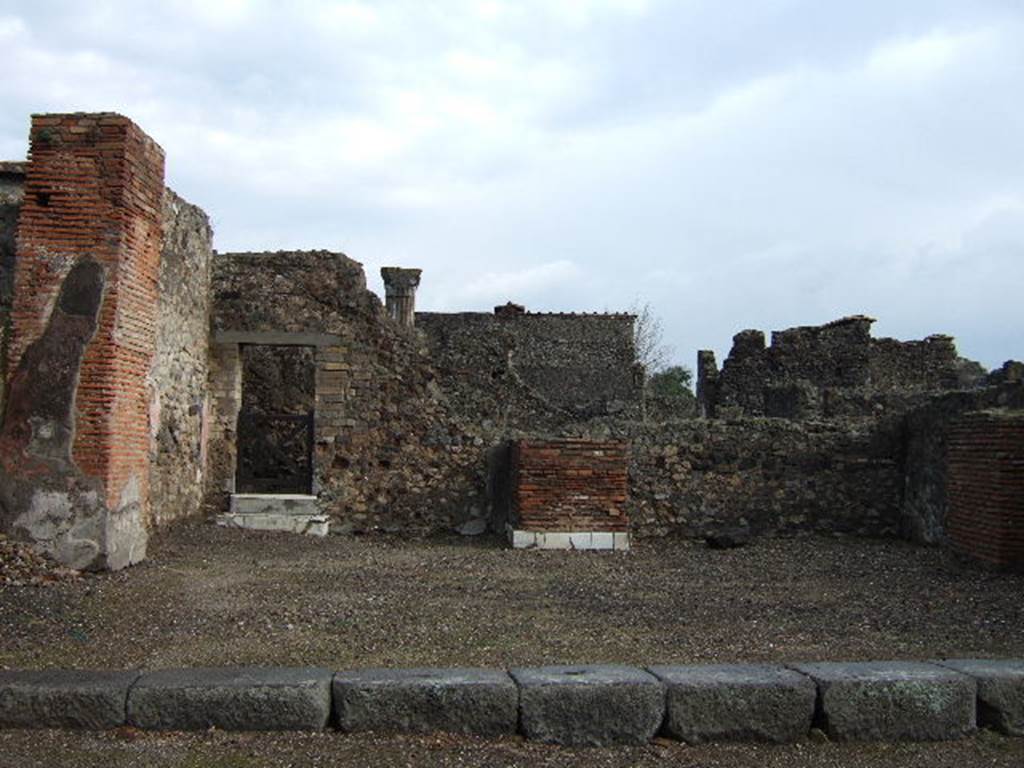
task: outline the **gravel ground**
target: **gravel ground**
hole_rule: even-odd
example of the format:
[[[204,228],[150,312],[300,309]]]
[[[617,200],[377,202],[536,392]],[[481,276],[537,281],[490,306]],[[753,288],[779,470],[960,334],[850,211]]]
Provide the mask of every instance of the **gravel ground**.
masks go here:
[[[642,748],[569,749],[527,742],[513,738],[487,740],[448,736],[402,737],[351,736],[335,734],[230,734],[219,732],[196,734],[145,734],[125,729],[111,734],[50,731],[0,731],[0,765],[4,768],[122,768],[141,766],[148,768],[268,768],[332,766],[359,768],[367,766],[448,766],[471,767],[520,766],[531,768],[574,766],[580,768],[685,766],[689,768],[981,768],[1020,768],[1024,763],[1024,739],[1007,739],[985,731],[965,741],[924,744],[838,744],[809,742],[787,746],[733,745],[688,746],[660,740]]]
[[[120,573],[0,585],[0,667],[157,667],[248,663],[348,667],[434,665],[508,665],[593,662],[647,663],[940,657],[967,655],[1024,657],[1024,576],[997,575],[963,564],[943,551],[899,543],[840,538],[759,540],[740,550],[714,551],[698,544],[673,540],[639,541],[631,553],[512,552],[494,538],[465,539],[454,536],[412,541],[386,536],[310,538],[223,529],[193,521],[173,528],[152,539],[148,562]],[[334,734],[153,734],[124,729],[113,733],[0,731],[0,766],[156,767],[349,766],[636,766],[853,768],[1018,768],[1024,764],[1024,739],[1006,739],[987,732],[957,743],[848,745],[810,742],[783,747],[713,745],[696,749],[663,741],[641,748],[571,750],[509,739],[353,736]]]
[[[127,668],[243,664],[320,665],[335,669],[366,666],[463,665],[505,666],[550,663],[611,662],[637,664],[729,661],[903,659],[957,656],[1024,656],[1024,576],[992,574],[959,562],[943,551],[896,542],[840,538],[762,539],[740,549],[720,551],[677,540],[640,541],[630,553],[510,551],[495,538],[442,537],[413,541],[387,536],[315,538],[224,529],[201,521],[172,527],[150,541],[150,560],[128,570],[39,585],[0,585],[0,668],[89,667]]]

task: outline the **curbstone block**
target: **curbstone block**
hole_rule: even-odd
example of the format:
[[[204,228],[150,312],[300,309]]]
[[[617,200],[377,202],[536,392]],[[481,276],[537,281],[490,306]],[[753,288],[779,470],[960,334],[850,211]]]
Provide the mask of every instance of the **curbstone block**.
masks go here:
[[[765,741],[779,743],[795,742],[809,734],[815,709],[816,685],[809,677],[787,668],[775,665],[689,665],[681,666],[650,667],[649,671],[665,684],[667,691],[667,714],[664,729],[667,735],[691,744],[698,744],[710,741]]]
[[[929,663],[885,661],[852,663],[810,663],[790,665],[795,669],[813,678],[818,686],[818,703],[821,726],[830,737],[839,740],[909,740],[916,741],[956,739],[966,735],[976,728],[975,708],[976,686],[973,678]]]
[[[452,669],[374,669],[338,672],[333,679],[334,711],[339,727],[346,732],[370,731],[417,733],[440,731],[482,735],[512,734],[516,732],[519,700],[518,689],[508,674],[501,670],[456,668]]]
[[[95,730],[115,728],[126,724],[126,704],[130,688],[140,676],[139,672],[127,671],[43,670],[39,671],[0,671],[0,727],[28,728],[33,727],[60,728],[79,728]]]
[[[1024,660],[1001,660],[958,659],[935,662],[941,665],[970,676],[976,681],[979,725],[992,726],[1008,736],[1024,736]]]
[[[330,712],[330,688],[332,672],[317,668],[268,668],[243,667],[229,668],[165,670],[143,674],[128,695],[128,723],[141,728],[155,730],[202,730],[212,727],[230,731],[301,730],[319,730],[325,728]]]
[[[655,734],[663,721],[665,706],[665,693],[661,682],[646,671],[637,668],[618,666],[548,666],[550,667],[513,669],[509,672],[519,687],[520,703],[520,725],[524,736],[528,739],[573,746],[595,746],[647,743]]]

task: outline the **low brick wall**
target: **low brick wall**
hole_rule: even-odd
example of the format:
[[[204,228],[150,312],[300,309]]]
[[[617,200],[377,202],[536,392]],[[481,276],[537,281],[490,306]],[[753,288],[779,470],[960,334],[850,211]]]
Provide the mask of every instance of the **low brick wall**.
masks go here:
[[[1024,571],[1024,414],[1001,411],[986,411],[966,414],[952,424],[949,435],[947,467],[947,489],[949,505],[946,522],[948,536],[953,548],[990,566]]]
[[[752,741],[790,743],[805,739],[815,727],[837,741],[953,740],[986,725],[1010,736],[1024,736],[1024,660],[961,659],[929,663],[896,661],[837,663],[625,667],[589,665],[502,669],[380,669],[333,672],[320,668],[221,668],[148,671],[0,671],[0,728],[56,728],[109,729],[127,726],[159,731],[222,729],[235,731],[322,730],[332,725],[346,732],[418,733],[451,732],[492,736],[519,733],[531,740],[575,746],[642,744],[659,735],[688,743]]]
[[[523,440],[513,443],[511,451],[512,497],[512,526],[519,530],[539,532],[571,532],[578,531],[624,533],[629,530],[629,519],[625,507],[628,496],[628,444],[621,441],[598,441],[578,439],[558,440]]]

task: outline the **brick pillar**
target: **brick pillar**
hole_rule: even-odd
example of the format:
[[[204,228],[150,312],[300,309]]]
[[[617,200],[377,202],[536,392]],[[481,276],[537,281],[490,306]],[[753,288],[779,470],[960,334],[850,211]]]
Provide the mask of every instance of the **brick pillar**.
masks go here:
[[[1024,413],[1017,411],[986,411],[966,414],[954,421],[949,430],[947,461],[947,486],[948,504],[946,528],[952,546],[962,553],[993,567],[1024,571]]]
[[[389,316],[405,328],[414,326],[415,300],[415,293],[420,281],[421,269],[408,269],[393,267],[382,267],[381,274],[385,284],[386,298],[386,308]]]
[[[114,511],[132,506],[139,521],[147,519],[150,432],[147,378],[154,356],[164,181],[164,155],[162,149],[129,119],[112,113],[78,114],[33,115],[24,199],[19,217],[9,370],[14,371],[26,349],[46,331],[62,282],[76,263],[87,257],[99,264],[105,277],[97,328],[84,352],[74,396],[73,463],[81,473],[102,483],[108,509]]]

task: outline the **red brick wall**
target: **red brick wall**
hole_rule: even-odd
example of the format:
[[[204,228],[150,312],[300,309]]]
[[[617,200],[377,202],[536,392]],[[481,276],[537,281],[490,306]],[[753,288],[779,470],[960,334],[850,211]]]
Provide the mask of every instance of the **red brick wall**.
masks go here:
[[[63,278],[78,258],[88,255],[106,267],[106,287],[97,331],[85,353],[76,395],[77,415],[73,459],[83,472],[104,481],[109,505],[115,507],[128,480],[135,476],[145,506],[149,439],[147,378],[154,352],[164,167],[163,150],[127,118],[112,114],[33,115],[24,202],[19,216],[10,370],[14,370],[24,349],[44,331]]]
[[[1024,571],[1024,413],[979,412],[964,415],[952,424],[949,435],[947,467],[947,488],[949,504],[946,521],[947,534],[955,549],[993,566]]]
[[[629,521],[625,506],[628,495],[628,444],[621,442],[602,442],[583,440],[524,440],[513,443],[511,456],[513,525],[516,529],[530,531],[575,532],[628,532]]]

